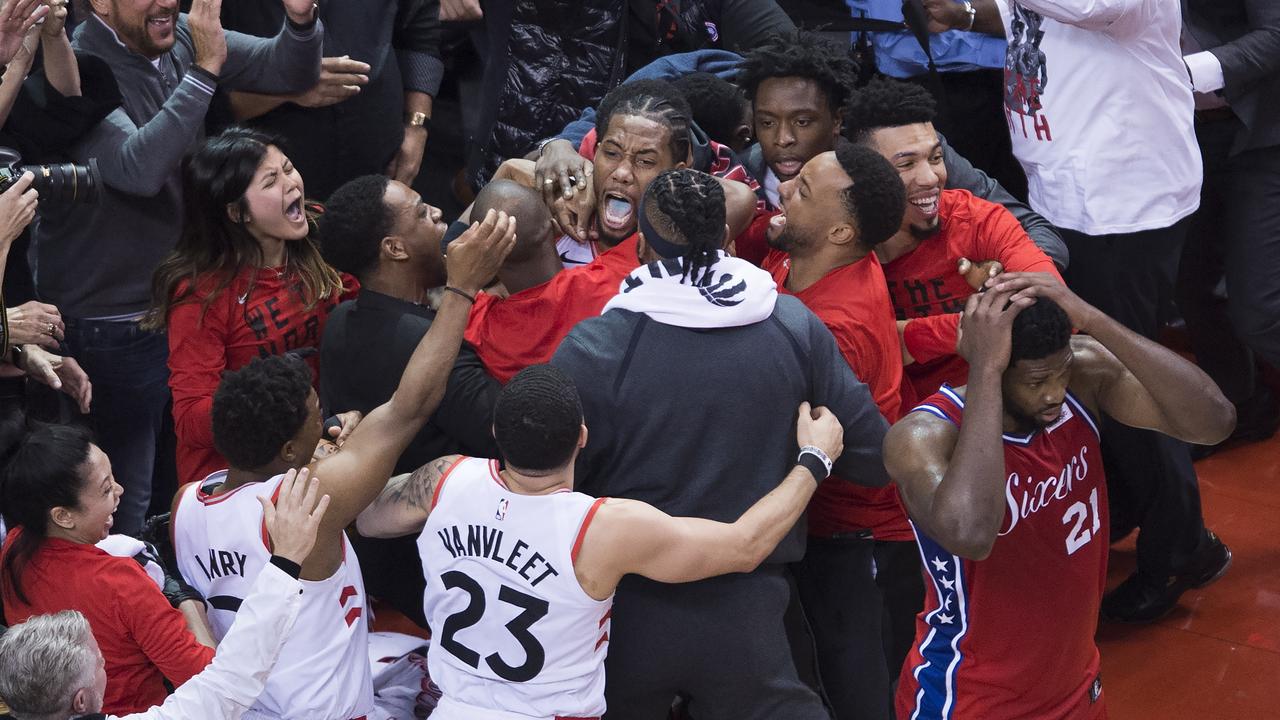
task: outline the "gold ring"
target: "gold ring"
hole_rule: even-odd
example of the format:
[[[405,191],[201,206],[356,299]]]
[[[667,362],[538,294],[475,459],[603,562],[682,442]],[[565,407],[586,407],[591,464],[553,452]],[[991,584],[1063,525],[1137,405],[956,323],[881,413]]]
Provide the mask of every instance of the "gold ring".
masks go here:
[[[49,323],[47,327],[47,334],[51,335],[52,336],[54,334],[55,326],[53,323]]]

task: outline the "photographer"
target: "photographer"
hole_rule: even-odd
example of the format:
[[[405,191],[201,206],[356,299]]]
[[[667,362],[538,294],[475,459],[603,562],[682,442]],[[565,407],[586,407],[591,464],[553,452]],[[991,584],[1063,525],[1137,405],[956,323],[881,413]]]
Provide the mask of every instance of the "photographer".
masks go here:
[[[33,237],[34,257],[40,269],[36,285],[41,299],[58,306],[66,316],[66,344],[94,380],[98,394],[91,413],[102,446],[112,461],[125,491],[116,519],[116,530],[125,534],[138,531],[149,506],[156,453],[169,400],[167,381],[167,343],[163,337],[143,330],[138,324],[149,305],[151,274],[176,242],[181,230],[181,160],[199,138],[210,99],[218,86],[273,93],[303,91],[316,83],[320,68],[322,32],[312,0],[282,0],[286,17],[274,39],[257,38],[223,30],[220,20],[221,0],[197,0],[190,14],[179,14],[176,2],[148,4],[91,0],[92,14],[77,28],[72,47],[109,64],[123,103],[69,148],[71,159],[81,164],[95,158],[101,171],[102,198],[95,204],[82,204],[42,214]],[[156,474],[160,482],[172,480],[164,472]]]

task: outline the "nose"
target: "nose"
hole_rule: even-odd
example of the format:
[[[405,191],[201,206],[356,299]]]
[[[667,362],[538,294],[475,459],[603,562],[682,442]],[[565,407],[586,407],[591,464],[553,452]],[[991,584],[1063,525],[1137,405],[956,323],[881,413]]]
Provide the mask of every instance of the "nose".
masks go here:
[[[442,215],[442,211],[437,207],[428,205],[428,214],[432,222],[440,222]]]
[[[917,167],[912,179],[916,186],[920,188],[933,188],[939,185],[940,177],[933,167],[931,163],[925,162],[916,163]]]
[[[170,10],[178,8],[178,0],[157,0],[157,5],[161,8],[165,10]]]
[[[624,161],[619,163],[611,174],[612,178],[623,184],[629,184],[634,180],[633,169],[630,162]]]
[[[779,197],[783,204],[788,200],[789,200],[794,190],[796,179],[795,178],[782,182],[779,186],[778,191]]]
[[[792,131],[788,123],[780,123],[776,143],[778,146],[787,147],[795,144],[796,140],[795,135]]]

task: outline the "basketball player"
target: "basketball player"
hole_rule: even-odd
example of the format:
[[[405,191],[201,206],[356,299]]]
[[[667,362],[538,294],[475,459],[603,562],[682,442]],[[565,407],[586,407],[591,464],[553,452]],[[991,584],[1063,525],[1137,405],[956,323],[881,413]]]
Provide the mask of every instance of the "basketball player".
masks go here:
[[[491,212],[450,247],[447,266],[448,282],[437,317],[409,361],[394,396],[365,417],[337,453],[311,461],[322,430],[322,416],[306,364],[287,356],[261,357],[239,371],[226,373],[213,400],[212,419],[215,446],[231,467],[183,488],[175,499],[172,530],[178,566],[186,580],[207,599],[210,625],[219,637],[226,634],[244,597],[270,556],[259,497],[273,497],[287,471],[306,466],[332,501],[321,525],[315,546],[301,566],[304,597],[295,632],[288,639],[263,693],[245,717],[320,720],[360,719],[373,710],[373,695],[367,646],[366,604],[358,560],[350,550],[343,529],[382,491],[401,453],[438,406],[461,343],[469,308],[477,292],[489,282],[514,243],[515,223],[503,213]],[[434,222],[425,211],[419,221]]]
[[[1010,273],[989,280],[985,291],[966,300],[959,351],[971,365],[966,388],[944,386],[895,425],[886,437],[884,456],[914,524],[929,586],[925,610],[917,619],[916,645],[902,670],[896,700],[898,717],[916,720],[956,718],[1061,720],[1106,717],[1094,636],[1105,579],[1108,544],[1108,503],[1096,428],[1101,412],[1124,424],[1157,430],[1188,442],[1209,445],[1229,435],[1235,423],[1234,408],[1201,370],[1171,351],[1131,331],[1082,300],[1050,274]]]
[[[605,712],[605,659],[614,589],[623,576],[632,572],[662,582],[691,582],[723,573],[753,571],[794,526],[817,485],[830,473],[830,459],[843,452],[843,428],[830,410],[801,405],[795,433],[801,450],[795,465],[779,485],[732,523],[669,515],[642,501],[591,497],[574,491],[574,461],[589,439],[577,390],[564,372],[547,364],[521,370],[503,390],[494,409],[494,435],[506,466],[500,471],[498,460],[445,456],[409,475],[397,476],[358,520],[360,533],[407,534],[422,530],[418,543],[428,583],[424,610],[434,633],[428,658],[430,675],[445,693],[433,717],[439,720],[597,718]]]

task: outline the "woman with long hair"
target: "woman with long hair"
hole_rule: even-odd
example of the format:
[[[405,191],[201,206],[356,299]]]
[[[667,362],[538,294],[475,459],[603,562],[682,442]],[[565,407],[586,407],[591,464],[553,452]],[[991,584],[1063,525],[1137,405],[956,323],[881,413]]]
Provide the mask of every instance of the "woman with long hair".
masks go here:
[[[326,318],[339,301],[355,296],[356,280],[340,274],[324,262],[312,233],[311,209],[306,205],[303,179],[273,138],[254,130],[234,126],[208,141],[188,160],[184,169],[184,229],[174,251],[157,269],[153,282],[153,310],[148,322],[154,328],[167,328],[170,350],[169,365],[177,443],[179,482],[197,481],[226,466],[214,447],[210,419],[213,396],[223,372],[240,368],[254,358],[291,352],[306,358],[318,383],[318,350]]]
[[[105,660],[108,683],[103,712],[119,715],[140,711],[163,702],[167,694],[165,679],[178,686],[200,671],[213,659],[213,641],[199,600],[176,598],[177,610],[135,558],[113,556],[95,546],[108,536],[123,488],[114,481],[110,461],[82,426],[37,425],[30,429],[21,418],[7,418],[0,430],[0,490],[5,524],[9,529],[0,557],[0,588],[7,624],[18,624],[32,616],[76,609],[91,621],[92,630]]]

